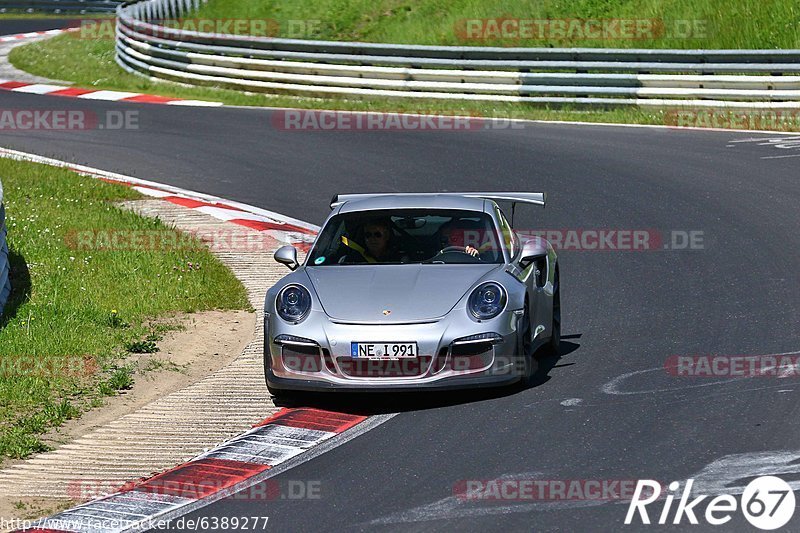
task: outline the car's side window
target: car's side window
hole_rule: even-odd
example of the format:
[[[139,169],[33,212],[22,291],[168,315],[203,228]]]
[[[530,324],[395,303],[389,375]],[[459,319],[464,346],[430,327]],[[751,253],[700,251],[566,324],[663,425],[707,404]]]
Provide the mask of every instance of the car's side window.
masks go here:
[[[501,210],[496,207],[496,213],[499,221],[504,245],[509,252],[510,257],[515,257],[517,250],[517,239],[510,225]]]

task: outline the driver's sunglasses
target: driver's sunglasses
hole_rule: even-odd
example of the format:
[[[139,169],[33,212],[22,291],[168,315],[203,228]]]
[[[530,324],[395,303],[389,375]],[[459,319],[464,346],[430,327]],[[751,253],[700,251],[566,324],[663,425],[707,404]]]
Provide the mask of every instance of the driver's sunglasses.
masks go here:
[[[365,237],[368,238],[372,238],[372,237],[376,238],[380,238],[384,237],[384,233],[380,231],[372,232],[367,231],[366,233],[365,231]]]

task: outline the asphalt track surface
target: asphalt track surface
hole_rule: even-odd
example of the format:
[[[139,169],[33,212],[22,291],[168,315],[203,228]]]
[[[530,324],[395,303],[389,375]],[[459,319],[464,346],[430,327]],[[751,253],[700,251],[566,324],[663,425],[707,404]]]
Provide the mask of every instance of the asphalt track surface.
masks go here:
[[[773,354],[800,350],[800,258],[798,158],[769,158],[800,153],[740,140],[778,135],[527,123],[523,128],[458,132],[286,132],[272,126],[270,110],[212,109],[106,103],[0,92],[1,109],[129,110],[138,112],[139,130],[0,131],[0,145],[226,197],[321,224],[334,193],[378,191],[544,190],[550,195],[547,209],[518,208],[518,229],[617,229],[703,232],[703,249],[687,251],[565,251],[560,254],[564,324],[561,359],[545,361],[534,386],[524,390],[428,395],[412,394],[373,398],[313,398],[315,406],[398,415],[367,433],[276,477],[279,482],[308,481],[320,484],[320,499],[257,501],[239,498],[219,501],[192,516],[269,516],[272,530],[608,531],[622,529],[627,505],[611,502],[458,502],[452,488],[462,481],[511,477],[542,480],[703,480],[707,487],[744,486],[749,478],[771,471],[790,481],[800,480],[800,459],[780,459],[777,452],[800,450],[800,414],[797,378],[714,379],[670,376],[663,368],[668,356],[691,354]],[[739,514],[720,530],[753,531]],[[671,529],[639,524],[630,531]],[[785,530],[800,530],[800,515]],[[649,513],[655,521],[661,506]]]
[[[51,18],[22,18],[18,19],[8,18],[4,18],[0,19],[0,35],[9,35],[39,31],[44,31],[54,29],[59,29],[69,27],[79,27],[82,19],[79,17],[66,17],[62,18],[56,17]]]

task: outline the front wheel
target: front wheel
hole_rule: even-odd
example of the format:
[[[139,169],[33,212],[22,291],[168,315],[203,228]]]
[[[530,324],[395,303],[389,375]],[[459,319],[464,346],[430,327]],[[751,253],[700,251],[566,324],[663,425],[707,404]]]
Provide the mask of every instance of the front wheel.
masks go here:
[[[273,387],[269,384],[268,377],[270,370],[270,358],[269,354],[265,354],[264,359],[264,370],[265,382],[268,393],[272,396],[273,403],[277,405],[292,404],[297,402],[298,395],[296,391],[280,389]]]
[[[300,404],[302,400],[302,393],[296,391],[272,388],[268,383],[267,390],[272,397],[273,403],[277,406],[288,406],[292,407]]]
[[[526,385],[530,382],[536,369],[536,365],[532,351],[532,331],[529,308],[529,303],[526,297],[523,316],[521,320],[522,328],[522,333],[519,345],[522,361],[522,382]]]

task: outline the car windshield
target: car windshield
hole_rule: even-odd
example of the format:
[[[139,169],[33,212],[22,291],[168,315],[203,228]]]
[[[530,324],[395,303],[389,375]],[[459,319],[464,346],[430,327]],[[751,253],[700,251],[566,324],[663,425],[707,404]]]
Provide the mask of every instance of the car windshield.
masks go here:
[[[367,211],[340,214],[330,219],[322,231],[309,257],[307,265],[318,266],[365,264],[456,264],[503,263],[503,255],[491,216],[482,212],[453,210],[410,209],[406,210]]]

